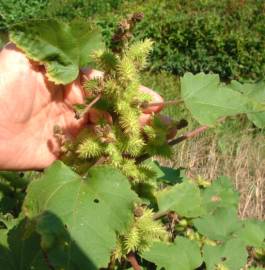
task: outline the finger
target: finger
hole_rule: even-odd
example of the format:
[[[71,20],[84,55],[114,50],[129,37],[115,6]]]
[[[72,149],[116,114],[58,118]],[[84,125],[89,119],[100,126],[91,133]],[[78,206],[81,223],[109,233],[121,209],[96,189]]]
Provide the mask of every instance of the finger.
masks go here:
[[[157,115],[157,116],[162,123],[164,124],[166,129],[168,130],[167,139],[171,139],[175,137],[178,130],[178,129],[175,125],[174,127],[174,122],[170,117],[163,115]],[[143,113],[140,117],[140,123],[142,127],[146,125],[150,125],[152,124],[153,116],[152,114],[145,114]]]
[[[140,87],[140,91],[150,95],[152,99],[151,102],[152,103],[161,103],[161,105],[156,105],[150,106],[144,109],[143,108],[143,113],[150,114],[160,112],[163,108],[163,98],[157,93],[149,88],[146,87],[141,85]]]
[[[142,113],[139,118],[140,124],[142,127],[146,125],[150,125],[152,121],[153,116],[151,115],[153,114],[148,114]]]
[[[83,89],[80,79],[80,77],[79,77],[71,83],[65,86],[64,97],[65,100],[68,104],[72,105],[76,104],[80,104],[84,103],[84,99],[85,95]]]
[[[82,69],[81,72],[81,82],[84,83],[84,81],[89,80],[90,80],[103,77],[104,73],[104,72],[98,70],[86,68],[87,69]]]
[[[104,72],[98,70],[90,69],[83,69],[82,72],[83,73],[81,81],[82,80],[89,80],[102,77],[104,76]],[[146,93],[150,95],[152,99],[151,103],[163,103],[163,98],[157,93],[149,88],[146,87],[141,85],[140,87],[140,91]],[[153,105],[155,106],[150,106],[147,108],[143,109],[143,113],[147,113],[150,114],[154,112],[158,112],[162,110],[163,109],[163,105]]]

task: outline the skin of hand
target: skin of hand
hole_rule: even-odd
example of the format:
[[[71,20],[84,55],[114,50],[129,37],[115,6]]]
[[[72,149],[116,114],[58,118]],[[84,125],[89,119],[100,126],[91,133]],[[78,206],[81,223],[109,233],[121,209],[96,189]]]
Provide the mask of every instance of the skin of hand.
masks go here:
[[[54,126],[59,126],[68,137],[75,137],[81,129],[87,125],[95,124],[104,112],[100,112],[92,109],[81,119],[76,119],[72,106],[73,104],[82,103],[84,99],[84,92],[82,88],[82,81],[84,76],[89,79],[104,75],[99,71],[88,69],[79,75],[75,81],[68,85],[56,85],[48,80],[45,74],[45,67],[29,60],[14,44],[8,43],[0,52],[0,170],[19,170],[42,169],[50,165],[52,162],[60,157],[60,144],[54,133]],[[139,120],[143,126],[150,120],[152,113],[160,111],[163,106],[153,106],[144,110]],[[162,98],[156,93],[142,85],[140,91],[149,93],[152,97],[154,102],[163,102]]]

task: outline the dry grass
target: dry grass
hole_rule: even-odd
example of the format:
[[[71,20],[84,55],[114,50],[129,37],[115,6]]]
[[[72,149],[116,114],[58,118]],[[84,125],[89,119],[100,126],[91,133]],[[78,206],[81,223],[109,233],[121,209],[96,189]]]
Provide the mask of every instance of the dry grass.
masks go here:
[[[237,138],[226,138],[222,141],[219,136],[208,133],[190,141],[186,141],[176,146],[174,162],[169,162],[172,167],[183,167],[187,169],[188,175],[195,177],[200,175],[206,179],[214,180],[221,175],[229,176],[234,182],[235,187],[240,193],[239,215],[242,217],[254,217],[260,219],[265,219],[265,141],[263,135],[259,135],[254,138],[248,134],[243,135]]]
[[[265,219],[265,134],[254,129],[246,118],[242,116],[234,119],[219,129],[215,129],[216,134],[212,131],[204,134],[190,141],[183,142],[176,147],[174,162],[168,162],[170,166],[187,168],[188,174],[195,177],[199,175],[207,179],[213,180],[222,175],[229,176],[234,182],[236,189],[241,193],[240,200],[239,213],[241,217],[255,217],[259,219]],[[178,77],[166,72],[162,72],[157,74],[149,73],[143,74],[143,83],[159,92],[166,100],[176,99],[180,98],[180,85]],[[182,106],[171,106],[162,112],[176,120],[184,118],[188,120],[192,127],[195,125],[195,121],[191,120],[190,114]],[[255,133],[259,134],[254,138],[253,137]]]

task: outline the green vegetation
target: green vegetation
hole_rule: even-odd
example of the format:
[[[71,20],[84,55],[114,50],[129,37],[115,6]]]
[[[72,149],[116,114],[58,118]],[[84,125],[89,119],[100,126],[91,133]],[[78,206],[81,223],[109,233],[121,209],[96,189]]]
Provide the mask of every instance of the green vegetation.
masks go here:
[[[229,84],[221,83],[218,75],[201,73],[194,75],[187,72],[176,86],[180,89],[179,97],[174,106],[180,102],[188,110],[190,117],[203,126],[186,135],[173,139],[167,136],[174,128],[181,129],[179,122],[164,122],[160,115],[152,115],[150,123],[142,128],[139,121],[142,110],[152,106],[150,96],[138,92],[141,81],[140,71],[146,67],[153,43],[148,39],[141,41],[132,40],[131,35],[137,21],[143,19],[139,12],[122,21],[116,31],[109,49],[103,49],[97,33],[91,36],[91,25],[74,21],[69,24],[53,20],[35,21],[13,27],[10,33],[11,40],[31,58],[48,66],[48,76],[51,81],[66,84],[79,75],[75,72],[88,62],[104,71],[104,76],[88,80],[83,85],[89,97],[78,107],[80,115],[92,107],[104,110],[111,118],[102,117],[93,128],[83,130],[76,138],[68,139],[62,147],[62,161],[56,161],[40,175],[20,175],[1,172],[0,225],[0,267],[7,270],[38,269],[42,270],[57,269],[77,270],[90,269],[138,269],[193,270],[233,270],[265,267],[265,223],[257,220],[239,218],[237,212],[239,197],[228,177],[220,177],[212,183],[201,177],[188,177],[183,169],[176,169],[160,165],[154,158],[172,159],[172,146],[198,135],[209,128],[219,125],[228,117],[243,115],[263,127],[263,114],[265,107],[263,100],[249,92],[252,88],[259,94],[264,92],[264,84],[240,84],[235,81]],[[68,46],[76,43],[77,32],[83,38],[79,44],[74,56]],[[64,136],[64,132],[57,127],[54,134]],[[56,32],[50,29],[50,25],[55,25]]]
[[[200,0],[185,1],[181,0],[164,0],[160,1],[152,0],[145,1],[137,0],[106,0],[92,0],[88,1],[80,0],[60,0],[56,1],[44,0],[28,0],[18,1],[14,0],[8,1],[0,0],[0,13],[2,17],[0,23],[1,29],[7,29],[10,25],[33,18],[55,17],[68,21],[75,18],[93,18],[102,28],[106,43],[109,44],[111,36],[121,18],[130,13],[138,11],[144,12],[145,18],[137,27],[135,31],[136,39],[150,38],[156,42],[151,57],[151,71],[165,70],[181,76],[188,71],[193,73],[204,72],[211,72],[219,74],[221,79],[228,80],[234,79],[239,80],[259,80],[264,78],[265,72],[265,34],[264,29],[265,19],[264,15],[265,9],[265,3],[261,0],[251,0],[247,1],[237,0],[208,1]]]
[[[0,269],[13,270],[35,269],[39,270],[64,269],[71,270],[98,269],[119,270],[123,269],[164,270],[259,270],[265,268],[265,222],[259,220],[240,218],[248,215],[264,219],[264,130],[265,124],[264,83],[242,83],[242,81],[264,79],[265,55],[263,1],[159,1],[94,1],[73,0],[65,1],[6,1],[1,0],[2,30],[9,30],[9,38],[31,58],[46,64],[49,79],[57,83],[66,84],[75,79],[80,68],[89,64],[104,71],[105,77],[85,82],[84,87],[89,96],[85,103],[77,107],[77,116],[83,113],[92,106],[110,113],[111,119],[102,118],[94,129],[86,129],[74,140],[67,141],[62,149],[64,162],[57,161],[42,173],[22,173],[0,172]],[[155,89],[167,100],[175,100],[177,105],[166,107],[163,111],[175,120],[169,124],[163,122],[160,116],[153,116],[150,124],[141,129],[138,119],[142,109],[148,107],[151,98],[147,95],[139,95],[138,91],[140,83]],[[138,9],[145,12],[145,17],[135,28],[135,38],[129,39],[135,22],[131,18],[122,22],[115,43],[111,38],[117,29],[117,23],[122,16]],[[184,118],[190,123],[183,131],[195,129],[196,138],[192,141],[191,133],[170,140],[166,135]],[[249,192],[244,194],[244,205],[239,205],[240,197],[229,178],[215,176],[226,174],[235,177],[236,188]],[[95,23],[102,27],[107,49],[102,46]],[[70,21],[78,16],[89,20],[90,25],[74,20],[69,24],[55,20]],[[147,57],[150,51],[151,67],[147,72]],[[246,214],[247,209],[252,203],[255,210]],[[194,75],[185,71],[204,72]],[[59,128],[56,135],[64,136]],[[79,36],[83,36],[81,42],[77,42]],[[219,74],[205,74],[213,71]],[[207,129],[204,136],[199,134]],[[224,84],[219,77],[229,83]],[[137,20],[142,18],[138,13]]]

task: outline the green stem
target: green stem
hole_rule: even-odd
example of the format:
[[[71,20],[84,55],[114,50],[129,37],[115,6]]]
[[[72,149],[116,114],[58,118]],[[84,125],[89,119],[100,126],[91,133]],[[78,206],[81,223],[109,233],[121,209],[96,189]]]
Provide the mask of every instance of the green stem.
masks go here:
[[[164,107],[172,105],[178,105],[183,103],[184,101],[180,99],[176,99],[178,100],[172,100],[160,102],[143,102],[141,106],[141,107],[145,109],[153,106],[160,106]]]
[[[171,211],[160,211],[162,212],[158,212],[153,215],[153,220],[157,220],[168,215]]]

